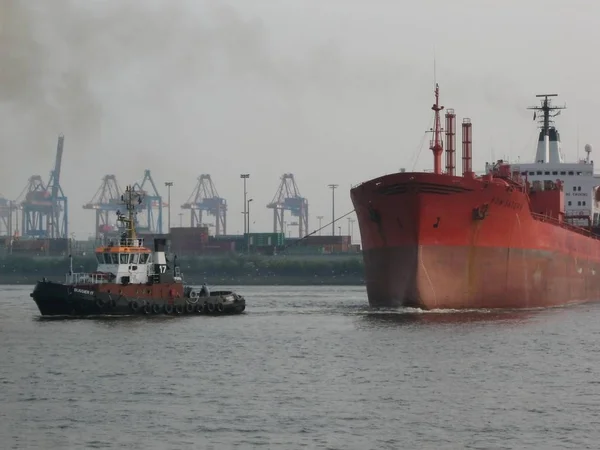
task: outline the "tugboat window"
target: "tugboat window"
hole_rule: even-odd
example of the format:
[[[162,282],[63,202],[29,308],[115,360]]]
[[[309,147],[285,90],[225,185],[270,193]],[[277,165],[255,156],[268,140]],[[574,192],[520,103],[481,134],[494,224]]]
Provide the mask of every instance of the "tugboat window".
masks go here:
[[[97,255],[96,253],[98,263],[100,264],[104,264],[104,254],[100,253],[99,253]]]
[[[581,185],[580,187],[579,185],[577,190],[580,191],[581,191]]]
[[[577,190],[576,186],[573,186],[573,191],[576,191]]]
[[[120,254],[120,264],[128,264],[129,259],[128,256],[130,255],[126,254],[122,254],[124,253]]]
[[[110,264],[112,263],[111,254],[109,253],[104,253],[104,263],[106,264]]]
[[[552,175],[558,175],[558,171],[554,171],[553,170]]]
[[[111,256],[111,260],[112,264],[119,264],[119,255],[116,253],[112,253]]]
[[[145,264],[148,258],[148,254],[141,254],[140,257],[139,263],[141,264]]]
[[[134,256],[138,256],[137,255],[131,254],[129,255],[129,259],[128,263],[130,264],[134,264]]]
[[[560,174],[562,175],[566,175],[566,171],[561,171]]]
[[[138,264],[139,263],[139,259],[140,255],[138,254],[133,254],[132,256],[131,254],[132,262],[130,263],[134,264]]]
[[[568,206],[571,206],[572,204],[572,202],[570,201],[568,201]]]

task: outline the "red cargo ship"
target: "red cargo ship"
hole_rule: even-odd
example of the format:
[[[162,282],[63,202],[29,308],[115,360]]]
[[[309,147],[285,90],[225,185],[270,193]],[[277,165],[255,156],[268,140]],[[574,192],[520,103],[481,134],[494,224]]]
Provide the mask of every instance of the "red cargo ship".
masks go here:
[[[462,121],[463,175],[455,175],[455,113],[449,108],[446,115],[446,170],[442,172],[442,128],[440,122],[439,88],[436,84],[434,109],[435,117],[431,146],[434,156],[434,172],[404,172],[386,175],[363,183],[351,189],[351,198],[357,214],[362,240],[368,298],[372,307],[413,307],[425,309],[512,308],[542,307],[600,300],[600,240],[591,232],[598,219],[595,191],[599,183],[593,174],[593,163],[589,158],[591,147],[586,145],[587,159],[566,164],[560,146],[560,137],[551,120],[562,107],[551,106],[550,95],[542,95],[542,106],[530,107],[538,114],[541,124],[536,163],[511,165],[502,161],[486,165],[486,174],[477,177],[471,169],[471,123],[469,119]]]

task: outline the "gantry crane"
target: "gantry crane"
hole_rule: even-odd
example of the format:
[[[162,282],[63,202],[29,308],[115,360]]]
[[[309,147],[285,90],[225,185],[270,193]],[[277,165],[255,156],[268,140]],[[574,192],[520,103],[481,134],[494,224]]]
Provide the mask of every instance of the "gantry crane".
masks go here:
[[[215,216],[215,235],[226,234],[226,225],[227,203],[225,199],[219,197],[215,186],[209,174],[203,174],[198,177],[198,181],[192,194],[188,200],[180,207],[183,209],[189,209],[191,214],[190,223],[192,227],[196,227],[203,226],[202,217],[204,211],[211,215]]]
[[[51,171],[50,180],[46,186],[39,175],[35,175],[29,178],[28,184],[19,197],[17,202],[22,209],[22,236],[53,239],[68,238],[68,202],[60,184],[60,178],[64,140],[64,135],[59,135],[58,140],[54,170]]]
[[[280,185],[271,203],[266,207],[274,210],[273,232],[277,232],[284,233],[284,211],[287,210],[291,212],[292,216],[298,217],[299,238],[304,237],[308,231],[308,203],[307,199],[302,197],[297,186],[292,173],[286,173],[281,178]]]
[[[119,232],[116,222],[116,212],[122,204],[121,199],[121,190],[116,179],[115,175],[105,175],[102,179],[102,184],[90,202],[84,205],[83,208],[89,210],[95,210],[96,214],[95,229],[96,240],[105,242],[107,238],[118,236]]]
[[[16,234],[17,230],[15,226],[15,222],[17,207],[15,203],[11,201],[0,195],[0,236],[4,236],[11,237]]]
[[[162,196],[160,195],[152,178],[150,170],[146,169],[141,183],[136,182],[131,189],[142,194],[142,202],[140,212],[136,216],[136,227],[139,232],[145,233],[163,234],[163,224],[162,210],[163,206]],[[144,187],[148,184],[151,191]]]

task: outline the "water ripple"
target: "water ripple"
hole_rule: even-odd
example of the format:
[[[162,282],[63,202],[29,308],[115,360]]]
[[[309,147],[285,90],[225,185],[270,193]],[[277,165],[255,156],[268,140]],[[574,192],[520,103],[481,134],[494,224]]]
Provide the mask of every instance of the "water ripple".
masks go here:
[[[522,311],[423,311],[416,309],[369,310],[363,287],[237,287],[250,301],[246,314],[237,317],[105,318],[41,320],[25,286],[0,289],[0,436],[4,449],[47,449],[112,448],[139,449],[240,448],[333,449],[409,449],[594,448],[600,439],[600,394],[597,377],[600,365],[596,319],[600,306],[590,305]]]

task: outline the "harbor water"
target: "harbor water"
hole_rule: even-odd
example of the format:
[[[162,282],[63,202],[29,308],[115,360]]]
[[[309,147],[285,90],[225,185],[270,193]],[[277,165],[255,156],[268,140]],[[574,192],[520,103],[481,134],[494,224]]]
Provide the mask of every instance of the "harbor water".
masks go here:
[[[245,313],[239,316],[64,319],[42,320],[29,294],[33,286],[0,286],[0,440],[2,449],[81,449],[85,448],[162,449],[439,449],[596,449],[600,438],[600,304],[522,311],[425,312],[416,310],[370,311],[364,287],[235,287],[249,302]]]

